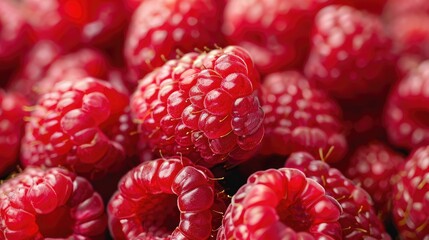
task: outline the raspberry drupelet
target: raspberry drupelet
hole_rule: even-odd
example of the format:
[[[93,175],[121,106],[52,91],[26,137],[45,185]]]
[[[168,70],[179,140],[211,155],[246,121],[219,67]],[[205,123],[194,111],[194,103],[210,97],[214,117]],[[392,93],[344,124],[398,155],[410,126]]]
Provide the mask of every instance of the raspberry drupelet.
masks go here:
[[[0,239],[11,240],[74,239],[103,239],[105,231],[107,230],[107,218],[104,210],[104,206],[100,195],[94,191],[89,181],[63,168],[53,168],[47,169],[30,167],[3,183],[0,187]]]
[[[99,176],[116,170],[125,163],[124,160],[128,155],[132,155],[135,147],[131,133],[136,131],[129,115],[129,97],[119,92],[106,82],[91,78],[85,78],[78,81],[63,81],[55,85],[52,91],[41,96],[30,116],[26,127],[21,150],[22,157],[21,162],[24,166],[32,165],[53,167],[61,165],[73,170],[79,174],[91,178]]]
[[[201,240],[216,237],[216,229],[220,226],[222,213],[226,210],[224,201],[217,192],[213,175],[209,170],[201,166],[195,166],[188,158],[175,156],[165,159],[157,159],[142,163],[127,173],[118,184],[118,191],[111,199],[108,206],[109,226],[112,236],[116,239],[180,239]]]
[[[324,188],[315,181],[306,177],[300,170],[289,168],[281,168],[255,172],[249,177],[246,184],[242,186],[232,198],[231,203],[224,215],[222,227],[218,233],[218,240],[235,239],[269,239],[273,240],[282,239],[327,239],[332,240],[341,238],[341,228],[338,220],[342,211],[340,206],[336,200],[326,195]]]
[[[151,148],[155,154],[166,156],[181,154],[188,156],[195,162],[211,166],[228,160],[235,161],[241,161],[250,158],[256,151],[264,135],[263,119],[264,115],[258,99],[259,87],[260,87],[258,75],[254,68],[253,63],[246,51],[239,47],[231,46],[226,48],[213,50],[207,53],[189,53],[177,60],[171,60],[142,79],[139,84],[131,99],[131,109],[135,119],[139,124],[141,143]]]

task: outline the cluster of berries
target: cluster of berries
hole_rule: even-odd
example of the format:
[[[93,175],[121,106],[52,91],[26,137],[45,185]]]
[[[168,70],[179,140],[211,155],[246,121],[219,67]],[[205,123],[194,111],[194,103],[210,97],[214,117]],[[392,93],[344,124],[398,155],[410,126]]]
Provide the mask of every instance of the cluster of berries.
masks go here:
[[[192,240],[325,239],[378,239],[429,240],[429,0],[89,0],[0,0],[0,240],[65,239],[188,239]]]

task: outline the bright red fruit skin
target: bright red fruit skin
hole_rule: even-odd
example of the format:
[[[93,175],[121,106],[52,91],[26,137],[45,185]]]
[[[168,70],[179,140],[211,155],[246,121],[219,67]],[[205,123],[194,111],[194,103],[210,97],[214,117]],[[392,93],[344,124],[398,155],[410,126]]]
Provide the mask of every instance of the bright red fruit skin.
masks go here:
[[[247,183],[242,186],[232,198],[231,203],[224,215],[221,229],[218,234],[218,240],[233,239],[321,239],[341,239],[341,229],[338,220],[342,210],[337,201],[326,195],[324,189],[318,183],[308,178],[300,171],[296,169],[286,168],[281,168],[255,172],[249,177]]]
[[[306,76],[320,87],[336,98],[349,101],[366,102],[382,93],[394,78],[394,62],[395,58],[391,52],[391,42],[384,31],[381,21],[379,17],[347,6],[332,5],[320,10],[316,17],[311,38],[312,44],[309,57],[305,65],[304,69]]]
[[[337,200],[341,206],[343,210],[339,219],[342,230],[342,238],[355,240],[366,239],[381,239],[388,240],[392,238],[387,234],[381,221],[377,216],[373,206],[372,199],[366,191],[353,183],[350,179],[346,178],[341,172],[334,168],[332,168],[326,163],[320,160],[315,160],[315,158],[306,152],[298,152],[292,154],[285,163],[285,167],[296,168],[303,171],[307,176],[322,185],[328,195]]]
[[[221,9],[218,8],[217,0],[147,0],[142,2],[133,14],[129,29],[127,35],[124,50],[125,57],[130,73],[130,78],[136,82],[148,73],[156,68],[161,66],[168,60],[175,59],[178,55],[199,49],[203,51],[207,48],[211,48],[217,45],[222,46],[223,42],[219,33],[220,17]]]
[[[177,60],[170,60],[161,67],[150,73],[141,80],[131,99],[131,109],[135,119],[139,124],[140,138],[140,144],[150,148],[156,154],[163,156],[171,156],[180,153],[191,158],[195,162],[210,166],[227,161],[240,161],[248,159],[255,153],[264,134],[263,121],[264,114],[259,103],[258,94],[260,85],[257,73],[254,68],[253,63],[247,52],[239,47],[231,46],[226,48],[214,50],[207,53],[189,53]]]
[[[59,239],[103,239],[107,225],[106,216],[101,198],[92,188],[91,184],[86,179],[74,175],[73,173],[61,168],[54,168],[46,169],[30,167],[3,183],[0,187],[0,239],[11,240],[20,239],[24,240]]]
[[[118,191],[111,199],[108,206],[109,226],[111,233],[115,239],[208,239],[212,235],[216,235],[215,229],[220,225],[220,216],[225,209],[224,201],[218,197],[211,172],[206,168],[199,166],[194,166],[189,159],[182,157],[173,157],[165,159],[160,159],[144,162],[127,173],[118,184]]]
[[[266,138],[264,138],[261,152],[265,154],[273,154],[288,155],[292,152],[306,150],[318,157],[320,151],[326,153],[332,150],[330,157],[325,160],[331,162],[335,162],[341,160],[347,149],[347,145],[341,123],[341,110],[334,100],[330,98],[327,94],[311,85],[306,78],[299,73],[294,71],[286,71],[288,72],[274,73],[266,76],[263,81],[262,90],[263,108],[265,115],[264,125]]]
[[[22,157],[21,162],[24,166],[34,165],[41,166],[64,166],[90,178],[94,178],[119,169],[125,164],[124,160],[127,155],[132,155],[135,147],[131,133],[136,131],[129,115],[128,96],[115,90],[110,84],[93,78],[85,78],[78,81],[63,81],[55,85],[52,91],[41,96],[30,116],[26,128],[21,150]]]
[[[24,124],[24,118],[29,114],[24,109],[28,105],[28,101],[21,94],[0,90],[0,177],[5,176],[9,173],[10,170],[18,164],[19,151]]]
[[[401,167],[393,188],[393,214],[396,226],[402,239],[406,240],[417,239],[429,239],[429,227],[428,223],[429,219],[429,146],[423,146],[412,153]]]

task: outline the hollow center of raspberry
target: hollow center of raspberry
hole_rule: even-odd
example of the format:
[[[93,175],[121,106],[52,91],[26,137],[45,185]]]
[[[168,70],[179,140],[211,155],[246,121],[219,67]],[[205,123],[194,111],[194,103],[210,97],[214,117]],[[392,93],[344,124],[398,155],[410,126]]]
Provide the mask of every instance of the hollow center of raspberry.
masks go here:
[[[276,209],[280,219],[285,225],[290,227],[294,229],[294,230],[298,232],[303,231],[308,231],[312,223],[312,218],[305,210],[305,208],[301,202],[297,201],[291,204],[284,199],[280,201],[280,202]]]
[[[74,222],[70,214],[70,208],[66,206],[61,206],[56,209],[52,212],[48,214],[37,215],[36,220],[37,225],[39,226],[39,230],[43,237],[48,238],[66,238],[73,234],[73,228]]]
[[[180,220],[180,212],[177,206],[177,196],[169,194],[156,194],[158,195],[153,195],[148,198],[144,200],[143,207],[140,212],[140,218],[142,226],[147,233],[155,237],[166,237],[172,233],[179,224]]]

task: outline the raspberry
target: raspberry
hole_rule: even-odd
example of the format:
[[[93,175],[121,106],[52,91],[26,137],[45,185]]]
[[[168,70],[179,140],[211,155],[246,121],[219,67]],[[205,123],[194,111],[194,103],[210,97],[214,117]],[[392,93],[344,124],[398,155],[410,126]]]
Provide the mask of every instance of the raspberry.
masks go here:
[[[96,79],[86,78],[76,82],[63,81],[55,86],[51,92],[41,96],[30,117],[29,123],[27,123],[22,148],[22,165],[64,166],[74,170],[80,174],[92,178],[117,170],[124,162],[125,154],[131,154],[135,146],[130,135],[135,130],[128,113],[128,96],[118,92],[107,83]]]
[[[320,150],[328,152],[331,147],[335,149],[329,160],[333,162],[341,159],[346,151],[347,145],[344,135],[342,133],[342,126],[340,121],[341,115],[341,111],[335,102],[331,99],[323,92],[313,87],[300,73],[293,71],[274,73],[266,76],[263,82],[262,88],[263,92],[263,108],[265,115],[264,126],[266,133],[261,151],[265,154],[275,154],[288,155],[294,151],[307,150],[317,156]]]
[[[379,14],[381,14],[388,0],[375,0],[377,1],[369,0],[334,0],[335,4],[352,6],[353,7],[362,10],[368,11],[372,13]]]
[[[222,223],[222,227],[218,234],[218,239],[222,240],[226,239],[341,239],[341,230],[338,220],[341,213],[341,208],[337,201],[326,195],[324,189],[316,182],[308,178],[299,170],[287,168],[281,168],[255,172],[249,177],[247,183],[240,188],[236,194],[232,197],[232,201],[224,215]]]
[[[110,45],[117,42],[115,38],[119,36],[126,23],[126,17],[122,1],[114,0],[46,0],[42,1],[36,0],[22,0],[21,6],[24,14],[27,18],[27,20],[34,30],[36,40],[50,40],[55,42],[68,49],[85,45],[96,45],[101,46]]]
[[[217,0],[161,0],[157,1],[142,1],[138,9],[134,12],[126,39],[124,51],[127,64],[131,72],[131,78],[137,80],[154,69],[163,65],[167,59],[174,59],[178,53],[182,52],[186,53],[196,48],[203,49],[208,46],[222,43],[220,36],[218,27],[220,19],[219,14],[221,10],[217,8]]]
[[[136,120],[139,124],[141,143],[151,148],[155,154],[166,156],[181,154],[188,156],[194,161],[211,166],[227,160],[242,160],[250,158],[257,148],[264,134],[263,121],[264,114],[258,100],[257,93],[259,86],[257,74],[254,69],[252,60],[244,50],[238,47],[231,46],[224,49],[214,50],[208,53],[188,53],[178,60],[171,60],[142,79],[139,84],[131,99],[131,109]]]
[[[213,176],[208,169],[200,166],[194,166],[189,159],[180,157],[173,157],[166,159],[158,159],[142,163],[130,171],[123,177],[118,185],[118,192],[113,196],[108,205],[109,225],[112,234],[115,239],[208,239],[212,233],[220,224],[221,218],[216,217],[226,209],[222,201],[217,197]]]
[[[226,6],[223,27],[223,31],[226,36],[229,43],[239,45],[247,49],[255,59],[255,63],[261,73],[266,74],[281,70],[287,67],[301,66],[308,54],[310,30],[312,25],[313,19],[319,9],[328,4],[318,0],[291,0],[287,1],[277,0],[253,0],[249,1],[235,0],[228,0]]]
[[[92,188],[90,183],[85,179],[81,177],[77,177],[72,173],[64,169],[60,168],[43,169],[30,167],[13,178],[2,184],[0,188],[0,238],[5,239],[96,239],[103,237],[106,228],[106,216],[101,198]]]
[[[389,235],[386,233],[382,223],[374,211],[371,198],[365,190],[355,185],[352,181],[345,177],[341,172],[334,168],[330,168],[325,162],[317,160],[309,154],[304,152],[292,153],[286,162],[285,167],[296,168],[303,171],[308,177],[316,181],[324,187],[328,195],[336,199],[342,207],[343,211],[340,217],[339,222],[342,228],[342,235],[343,239],[390,239]]]
[[[29,42],[28,35],[28,28],[23,17],[21,13],[13,1],[7,0],[2,0],[0,3],[0,70],[13,67],[17,64],[20,56],[25,49]]]
[[[23,119],[28,114],[24,111],[23,107],[27,105],[27,100],[21,95],[17,93],[7,92],[0,90],[0,177],[8,174],[11,167],[17,164],[19,153],[21,137],[22,136],[24,123]]]
[[[429,107],[429,97],[426,93],[429,86],[429,61],[424,61],[413,71],[410,72],[405,78],[400,81],[391,92],[385,107],[384,120],[389,139],[392,143],[400,147],[410,149],[429,144],[429,121],[428,117]]]
[[[94,49],[84,48],[72,53],[62,56],[52,63],[46,72],[44,78],[39,80],[35,86],[33,86],[34,91],[40,95],[51,91],[54,85],[59,82],[65,80],[72,80],[76,81],[79,79],[86,77],[91,77],[99,79],[107,79],[108,75],[108,70],[109,64],[107,58],[100,52]]]
[[[400,15],[411,13],[429,13],[429,2],[425,0],[388,0],[386,5],[384,14],[385,16],[388,20],[400,17],[403,17]]]
[[[405,164],[401,166],[396,184],[393,185],[393,214],[397,229],[398,229],[402,239],[406,240],[417,239],[429,239],[429,154],[429,146],[425,146],[420,148],[419,148],[409,156]]]
[[[393,57],[390,51],[390,47],[391,43],[384,33],[380,19],[374,15],[364,12],[359,11],[347,6],[342,6],[332,5],[323,9],[317,14],[311,38],[312,42],[309,59],[305,65],[305,74],[312,81],[335,97],[340,99],[352,101],[358,99],[360,103],[371,100],[367,97],[376,97],[385,90],[393,78]]]
[[[49,68],[53,62],[60,57],[63,51],[62,51],[61,47],[49,41],[40,41],[32,48],[24,58],[22,63],[16,74],[9,84],[8,89],[14,91],[18,91],[27,96],[27,98],[33,102],[37,101],[38,94],[34,92],[34,88],[39,81],[44,77]]]
[[[388,29],[393,40],[394,46],[397,51],[401,53],[405,53],[418,55],[428,59],[429,55],[429,29],[426,27],[429,23],[429,10],[428,13],[419,13],[413,12],[406,14],[399,15],[399,17],[391,20],[388,25]]]
[[[346,174],[348,175],[350,179],[367,191],[373,199],[375,208],[382,219],[386,219],[391,211],[392,197],[393,199],[392,190],[393,186],[391,181],[398,171],[400,166],[404,160],[403,157],[382,143],[375,142],[358,148],[351,158],[348,169]]]

